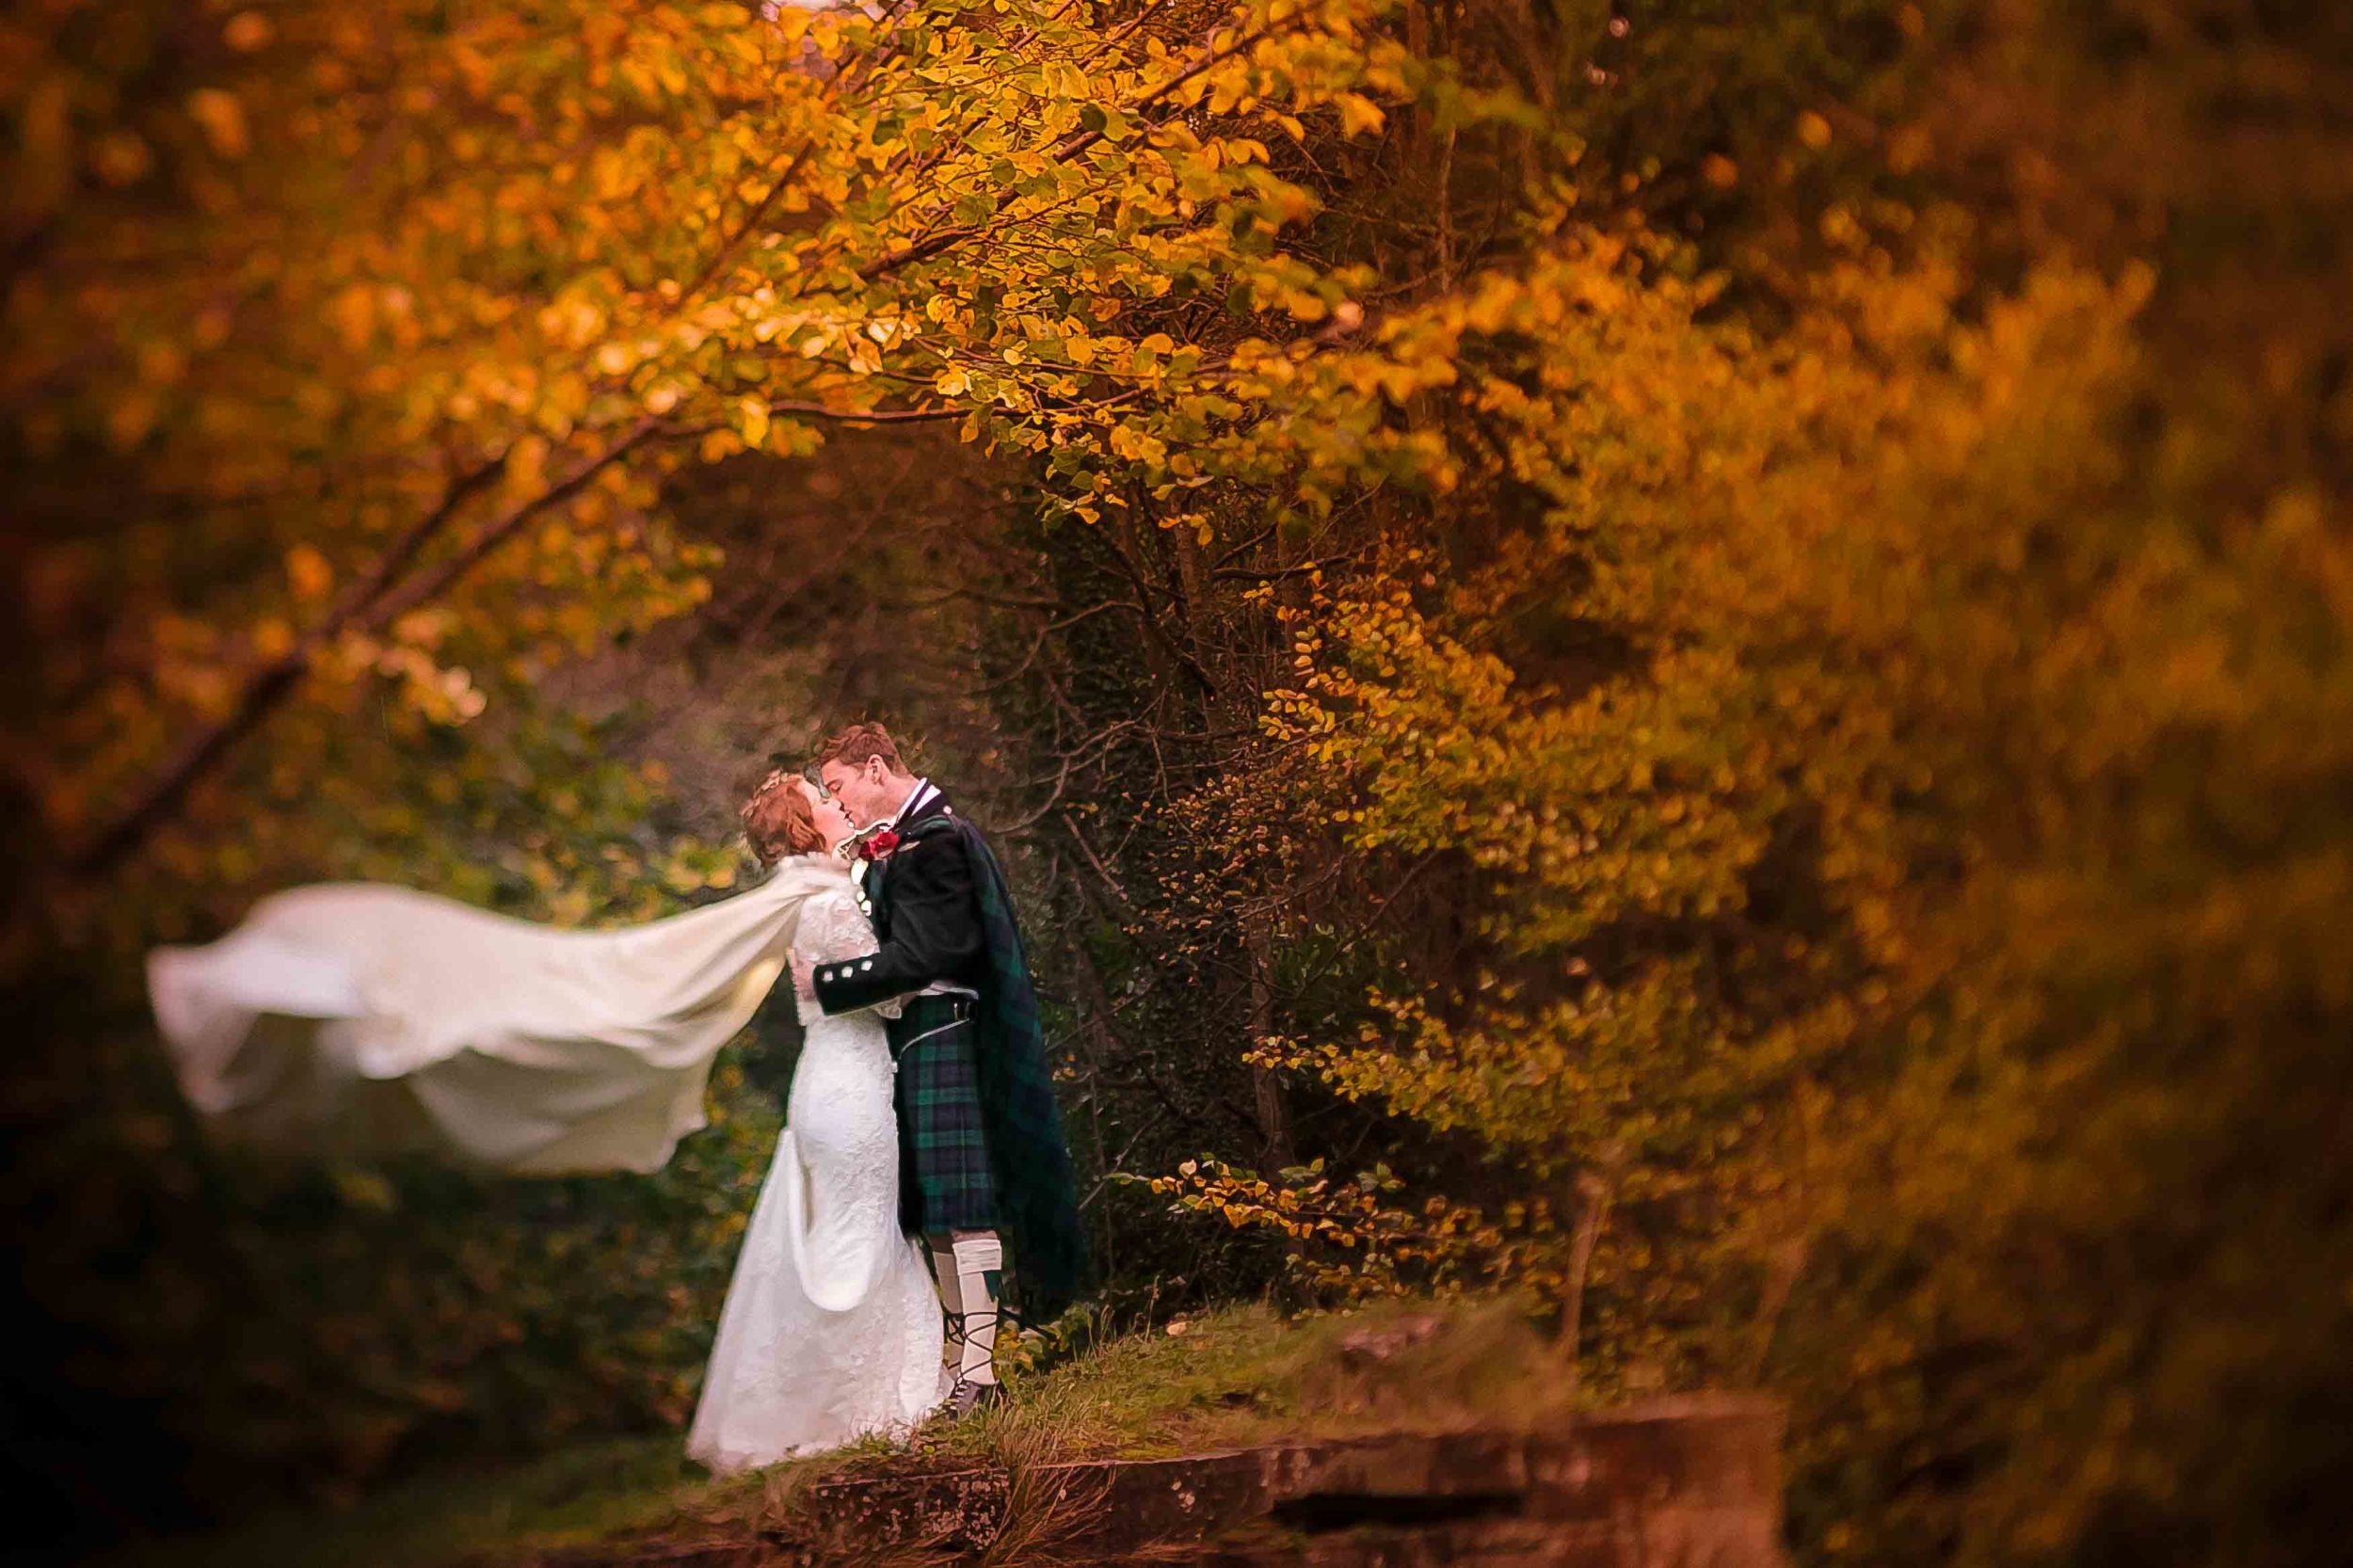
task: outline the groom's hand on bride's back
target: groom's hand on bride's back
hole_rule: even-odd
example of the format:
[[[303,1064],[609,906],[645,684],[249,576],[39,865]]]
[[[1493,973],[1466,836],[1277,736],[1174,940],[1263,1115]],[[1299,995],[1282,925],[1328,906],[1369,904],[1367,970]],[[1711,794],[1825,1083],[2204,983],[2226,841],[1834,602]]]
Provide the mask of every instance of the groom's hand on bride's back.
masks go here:
[[[815,1000],[814,975],[814,963],[796,949],[789,950],[788,958],[796,996],[808,1000]]]

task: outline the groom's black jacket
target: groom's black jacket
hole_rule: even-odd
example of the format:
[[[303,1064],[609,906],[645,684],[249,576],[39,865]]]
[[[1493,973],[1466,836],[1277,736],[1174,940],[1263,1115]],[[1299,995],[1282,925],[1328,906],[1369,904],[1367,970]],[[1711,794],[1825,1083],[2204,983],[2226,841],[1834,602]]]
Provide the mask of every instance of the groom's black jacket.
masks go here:
[[[987,941],[972,867],[959,833],[943,832],[918,838],[909,832],[919,822],[952,811],[943,794],[936,792],[893,825],[900,838],[896,851],[868,867],[863,890],[881,947],[875,955],[817,966],[813,984],[821,1007],[828,1016],[855,1010],[946,982],[980,990],[987,979]]]

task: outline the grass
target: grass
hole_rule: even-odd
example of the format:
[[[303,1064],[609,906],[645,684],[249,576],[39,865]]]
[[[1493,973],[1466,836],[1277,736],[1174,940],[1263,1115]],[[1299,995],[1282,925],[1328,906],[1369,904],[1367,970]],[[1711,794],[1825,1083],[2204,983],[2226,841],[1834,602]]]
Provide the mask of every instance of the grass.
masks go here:
[[[110,1568],[453,1568],[457,1564],[514,1563],[616,1535],[659,1534],[666,1539],[735,1536],[789,1515],[800,1488],[820,1478],[1000,1465],[1017,1475],[1054,1459],[1155,1458],[1243,1447],[1291,1435],[1339,1436],[1376,1431],[1529,1427],[1561,1417],[1576,1402],[1548,1349],[1508,1303],[1434,1306],[1400,1304],[1286,1322],[1262,1306],[1234,1307],[1113,1338],[1053,1369],[1019,1380],[1010,1404],[903,1445],[875,1441],[719,1482],[684,1461],[678,1433],[576,1448],[514,1467],[417,1478],[340,1512],[279,1515],[218,1536],[166,1544],[113,1559]]]
[[[1439,1431],[1475,1426],[1521,1430],[1566,1415],[1575,1400],[1547,1347],[1511,1303],[1438,1306],[1400,1303],[1286,1322],[1262,1306],[1231,1308],[1116,1339],[1019,1387],[1017,1400],[941,1434],[937,1450],[984,1461],[1036,1431],[1049,1432],[1064,1456],[1154,1458],[1261,1443],[1293,1433],[1337,1436],[1373,1431]],[[1443,1326],[1417,1342],[1410,1325],[1433,1321]],[[1351,1352],[1352,1342],[1384,1352]]]

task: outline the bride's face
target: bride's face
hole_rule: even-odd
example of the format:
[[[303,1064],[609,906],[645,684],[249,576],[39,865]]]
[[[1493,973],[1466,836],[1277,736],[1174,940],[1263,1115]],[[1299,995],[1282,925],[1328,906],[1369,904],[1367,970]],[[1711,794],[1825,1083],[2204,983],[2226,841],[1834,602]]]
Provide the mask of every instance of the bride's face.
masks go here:
[[[817,830],[824,837],[826,849],[830,852],[855,834],[856,829],[840,803],[825,794],[815,785],[804,777],[796,780],[796,785],[803,792],[809,805]]]

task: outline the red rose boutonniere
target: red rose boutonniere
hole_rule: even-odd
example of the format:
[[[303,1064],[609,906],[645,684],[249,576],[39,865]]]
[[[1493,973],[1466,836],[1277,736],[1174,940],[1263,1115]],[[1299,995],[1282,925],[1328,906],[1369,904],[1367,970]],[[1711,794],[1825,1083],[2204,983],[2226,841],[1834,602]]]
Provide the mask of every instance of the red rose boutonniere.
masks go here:
[[[859,840],[856,853],[860,859],[872,862],[888,858],[901,843],[900,836],[890,828],[885,827]]]

